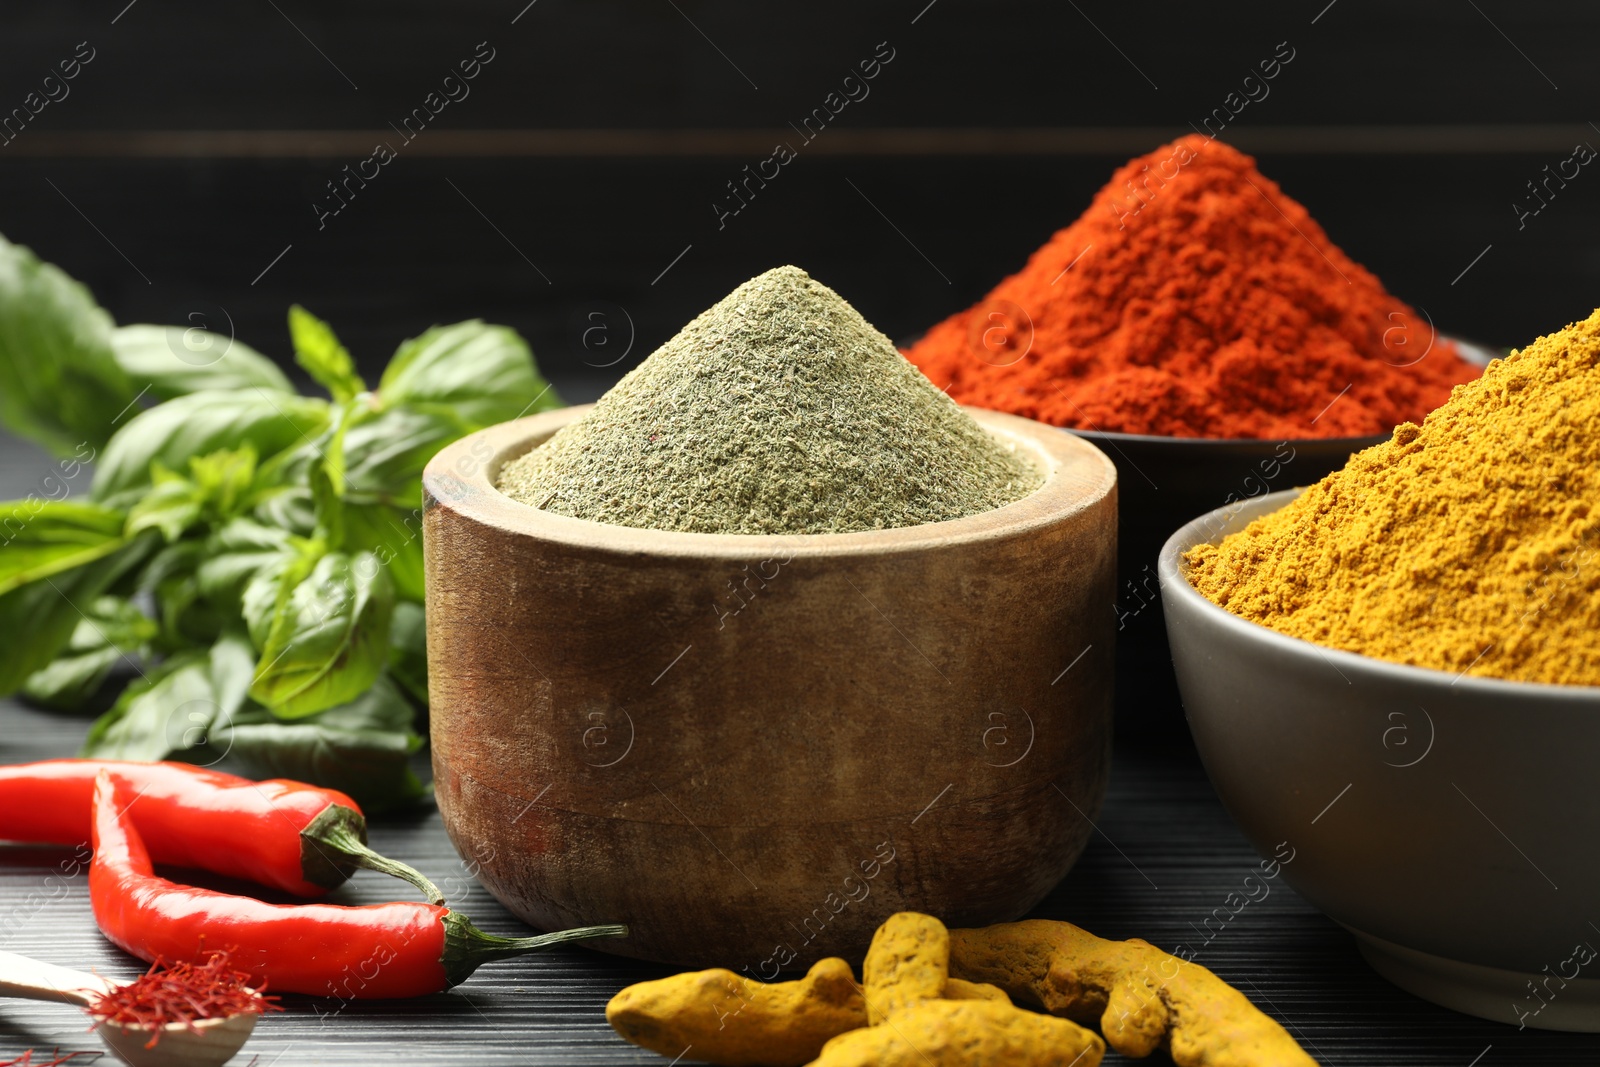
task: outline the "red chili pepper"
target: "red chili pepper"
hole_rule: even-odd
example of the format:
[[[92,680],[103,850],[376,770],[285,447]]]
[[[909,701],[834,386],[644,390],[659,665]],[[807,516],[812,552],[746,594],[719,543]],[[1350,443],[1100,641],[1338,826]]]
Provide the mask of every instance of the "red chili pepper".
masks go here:
[[[316,897],[343,883],[359,867],[399,877],[418,887],[435,903],[445,899],[431,881],[410,866],[385,858],[366,846],[366,821],[355,801],[338,791],[282,779],[259,782],[186,764],[64,759],[0,767],[0,840],[39,843],[76,844],[90,840],[92,802],[96,773],[110,768],[132,785],[137,798],[131,806],[136,826],[156,862],[201,869],[270,886],[298,896]]]
[[[482,963],[580,939],[627,935],[625,926],[595,926],[512,940],[485,934],[458,912],[418,901],[350,907],[325,904],[273,905],[250,898],[179,885],[156,875],[126,806],[133,803],[133,786],[102,770],[94,786],[90,895],[96,922],[109,941],[143,960],[203,962],[210,947],[227,946],[234,963],[276,991],[354,998],[398,998],[440,992],[464,980]]]

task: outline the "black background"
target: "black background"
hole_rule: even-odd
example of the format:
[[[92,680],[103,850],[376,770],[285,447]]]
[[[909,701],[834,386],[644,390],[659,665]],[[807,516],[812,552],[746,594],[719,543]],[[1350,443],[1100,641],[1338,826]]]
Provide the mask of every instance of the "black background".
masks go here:
[[[299,300],[332,322],[373,372],[401,339],[431,324],[476,316],[518,327],[571,400],[592,396],[742,279],[793,261],[840,291],[892,337],[905,338],[976,299],[1083,209],[1117,164],[1190,129],[1286,40],[1296,56],[1224,132],[1321,220],[1332,239],[1452,334],[1513,346],[1586,315],[1600,300],[1600,179],[1584,171],[1520,231],[1514,204],[1581,140],[1600,145],[1600,70],[1592,60],[1600,14],[1593,4],[1461,0],[1443,3],[1043,4],[965,0],[778,5],[686,0],[310,4],[297,0],[213,4],[184,0],[7,5],[0,35],[0,110],[15,107],[83,40],[96,51],[61,102],[50,104],[0,151],[0,230],[87,282],[120,322],[204,320],[279,358],[286,352],[285,306]],[[719,230],[713,202],[814,107],[885,40],[896,58],[748,207]],[[464,100],[450,104],[409,144],[391,130],[481,41],[495,52]],[[313,204],[382,139],[400,156],[320,230]]]

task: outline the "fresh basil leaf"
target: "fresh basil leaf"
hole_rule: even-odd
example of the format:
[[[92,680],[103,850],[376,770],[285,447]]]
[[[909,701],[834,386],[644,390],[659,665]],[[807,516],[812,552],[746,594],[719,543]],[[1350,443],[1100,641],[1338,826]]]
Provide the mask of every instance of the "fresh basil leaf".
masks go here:
[[[257,389],[238,391],[203,391],[179,397],[146,410],[124,425],[113,437],[100,459],[91,495],[96,501],[123,506],[134,504],[151,483],[151,465],[158,460],[171,470],[186,470],[189,459],[217,451],[251,446],[258,457],[270,457],[321,432],[329,421],[329,407],[326,401]]]
[[[110,341],[115,360],[132,382],[149,384],[149,394],[161,401],[196,392],[260,388],[277,393],[296,393],[290,381],[271,360],[234,338],[198,327],[164,326],[142,324],[119,327],[112,331]]]
[[[343,444],[347,465],[346,477],[352,499],[395,504],[408,508],[421,507],[421,474],[427,463],[442,447],[479,428],[444,405],[429,404],[386,409],[350,429]]]
[[[331,552],[318,559],[313,569],[276,606],[260,646],[260,660],[250,695],[280,718],[299,718],[353,700],[371,685],[385,663],[394,593],[392,579],[372,553]],[[260,631],[259,615],[252,620],[254,581],[246,594],[245,610],[254,638]]]
[[[30,675],[52,662],[69,641],[82,616],[76,606],[103,594],[146,556],[158,539],[148,534],[127,542],[121,542],[116,550],[75,569],[18,587],[0,596],[0,632],[9,635],[4,656],[0,656],[0,697],[16,691]]]
[[[141,569],[139,576],[138,592],[149,595],[162,583],[171,579],[194,574],[211,555],[206,542],[190,539],[162,546]]]
[[[436,326],[401,344],[385,370],[377,390],[386,407],[423,403],[448,405],[472,430],[563,405],[538,371],[527,342],[511,328],[471,320],[447,326]]]
[[[325,553],[325,546],[314,540],[295,539],[286,551],[276,552],[260,566],[244,585],[240,603],[240,610],[253,643],[258,650],[265,647],[278,617],[286,611],[290,598],[302,582],[306,580]]]
[[[364,399],[336,405],[334,423],[329,432],[323,435],[316,448],[317,456],[310,464],[308,476],[316,521],[316,535],[334,549],[343,548],[344,539],[344,498],[347,490],[346,467],[346,436],[353,426],[370,415],[371,409]]]
[[[91,504],[33,499],[0,503],[0,595],[20,586],[87,563],[117,550],[122,542],[123,513]]]
[[[194,538],[186,538],[163,546],[139,570],[137,592],[144,597],[153,598],[159,623],[159,634],[154,643],[157,650],[169,652],[184,650],[194,645],[209,645],[215,641],[226,623],[237,617],[237,607],[226,617],[203,600],[195,575],[197,570],[208,557],[207,542]]]
[[[291,723],[272,721],[265,712],[249,711],[237,716],[232,726],[213,737],[213,748],[224,750],[254,777],[281,777],[311,782],[348,793],[369,813],[415,801],[429,792],[410,767],[410,757],[423,743],[412,727],[414,711],[389,678],[380,674],[370,687],[352,702]]]
[[[391,624],[390,646],[388,658],[389,674],[407,693],[424,705],[428,704],[428,677],[427,673],[425,612],[421,604],[403,601],[396,604]]]
[[[86,610],[86,617],[79,622],[62,654],[46,666],[28,677],[21,690],[22,694],[33,703],[56,710],[78,710],[97,692],[117,663],[126,655],[144,655],[159,631],[159,625],[128,599],[120,597],[100,597]]]
[[[154,621],[135,603],[127,597],[99,597],[89,608],[88,614],[92,623],[86,622],[79,625],[68,650],[92,647],[107,642],[129,652],[139,649],[156,634]]]
[[[158,687],[170,677],[190,672],[190,677],[175,684],[185,689],[194,681],[193,668],[206,663],[208,656],[203,650],[189,650],[169,657],[160,663],[145,669],[141,677],[129,683],[111,709],[99,717],[91,727],[78,754],[84,757],[120,757],[125,746],[132,746],[142,759],[161,760],[172,750],[165,743],[165,720]],[[144,699],[153,693],[157,693],[157,700]],[[215,715],[206,717],[207,724]]]
[[[420,602],[424,596],[423,558],[420,532],[421,474],[428,461],[443,447],[474,429],[440,404],[388,409],[351,429],[343,443],[347,462],[347,493],[342,510],[344,548],[373,551],[392,575],[399,598]]]
[[[236,608],[231,610],[204,597],[193,573],[165,580],[155,588],[155,597],[161,622],[162,636],[157,646],[166,651],[180,651],[197,646],[205,646],[217,641],[225,631],[239,626],[239,614]]]
[[[245,587],[261,570],[295,552],[296,537],[281,528],[265,525],[248,518],[236,518],[213,531],[203,544],[203,558],[198,561],[195,570],[200,593],[209,599],[238,610]]]
[[[176,541],[191,527],[202,521],[214,525],[233,517],[240,509],[252,485],[255,472],[255,451],[248,445],[238,450],[224,450],[190,459],[188,477],[174,473],[158,460],[151,464],[151,489],[129,510],[128,529],[129,534],[148,528],[159,529],[168,542]]]
[[[159,461],[152,465],[152,488],[130,508],[127,529],[130,534],[146,529],[158,529],[168,543],[177,541],[188,527],[199,521],[204,503],[204,496],[197,485],[185,478],[170,471]]]
[[[120,534],[121,516],[105,509],[65,502],[23,502],[0,505],[0,529],[10,536],[0,553],[0,634],[8,635],[5,653],[0,658],[0,696],[16,691],[30,675],[48,665],[66,647],[83,615],[78,606],[87,607],[145,559],[158,541],[151,533],[128,538]]]
[[[189,479],[200,489],[207,508],[207,519],[214,523],[230,519],[240,511],[246,502],[254,481],[257,454],[252,446],[247,443],[238,449],[226,449],[191,458],[189,462]]]
[[[384,504],[359,504],[347,502],[343,509],[345,546],[348,551],[369,550],[389,572],[399,599],[421,603],[425,595],[424,570],[421,535],[421,508],[403,509]]]
[[[92,699],[110,675],[113,668],[123,659],[125,651],[108,644],[85,652],[64,653],[39,670],[28,676],[20,690],[20,695],[33,704],[50,710],[70,712],[79,710]]]
[[[280,486],[257,494],[252,516],[256,521],[301,537],[311,537],[316,527],[315,503],[311,491],[303,485]]]
[[[83,442],[99,449],[111,435],[120,416],[136,398],[136,390],[113,357],[111,342],[112,321],[85,287],[54,266],[40,261],[29,249],[0,238],[0,423],[64,456]]]
[[[241,633],[223,635],[209,650],[185,653],[169,659],[145,678],[131,684],[115,706],[94,724],[79,755],[92,758],[157,761],[205,746],[215,731],[225,728],[244,705],[252,673],[253,651]]]
[[[335,402],[347,402],[366,390],[366,385],[356,372],[354,362],[329,325],[299,305],[292,305],[289,312],[289,329],[297,361],[317,383],[327,389]]]

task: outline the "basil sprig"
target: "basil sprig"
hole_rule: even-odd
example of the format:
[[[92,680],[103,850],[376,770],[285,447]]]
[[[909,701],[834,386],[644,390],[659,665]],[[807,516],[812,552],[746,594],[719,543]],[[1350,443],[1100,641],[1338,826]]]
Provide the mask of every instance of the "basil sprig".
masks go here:
[[[373,390],[331,327],[297,304],[288,314],[295,360],[328,396],[300,395],[273,362],[237,341],[192,327],[114,324],[80,283],[0,237],[0,425],[63,454],[98,454],[90,491],[0,504],[0,628],[13,642],[0,662],[0,696],[18,692],[41,706],[74,711],[100,697],[119,663],[132,662],[139,672],[92,728],[83,755],[136,759],[232,760],[248,773],[291,776],[344,789],[368,806],[402,803],[424,792],[407,760],[422,742],[414,724],[427,696],[420,517],[422,468],[441,447],[486,425],[559,406],[524,340],[513,330],[475,320],[432,328],[401,343]]]

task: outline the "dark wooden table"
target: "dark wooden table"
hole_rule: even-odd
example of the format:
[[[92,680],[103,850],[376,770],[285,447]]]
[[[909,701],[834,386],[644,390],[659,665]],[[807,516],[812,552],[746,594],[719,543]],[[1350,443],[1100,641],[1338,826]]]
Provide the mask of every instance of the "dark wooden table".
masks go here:
[[[311,1064],[667,1064],[666,1059],[627,1045],[605,1025],[603,1006],[623,985],[669,973],[669,969],[572,948],[490,965],[450,992],[412,1001],[351,1003],[285,996],[285,1013],[266,1017],[235,1065]],[[1474,1066],[1600,1063],[1600,1036],[1519,1031],[1436,1007],[1390,986],[1363,963],[1349,934],[1309,906],[1279,880],[1266,898],[1243,909],[1196,957],[1281,1021],[1322,1064]],[[1164,947],[1203,942],[1200,926],[1259,861],[1223,809],[1190,748],[1119,743],[1108,800],[1086,852],[1070,875],[1033,913],[1035,917],[1067,919],[1109,938],[1141,937]],[[144,966],[108,944],[94,928],[84,875],[64,879],[55,871],[71,851],[0,846],[0,948],[125,979]],[[373,826],[373,845],[433,876],[456,905],[490,933],[528,932],[472,879],[431,810]],[[22,1001],[0,1001],[0,1063],[28,1048],[98,1049],[76,1008]],[[73,754],[89,723],[0,700],[0,764]],[[41,453],[0,438],[0,499],[21,496],[48,466]],[[364,871],[332,898],[341,904],[391,900],[405,885]]]

